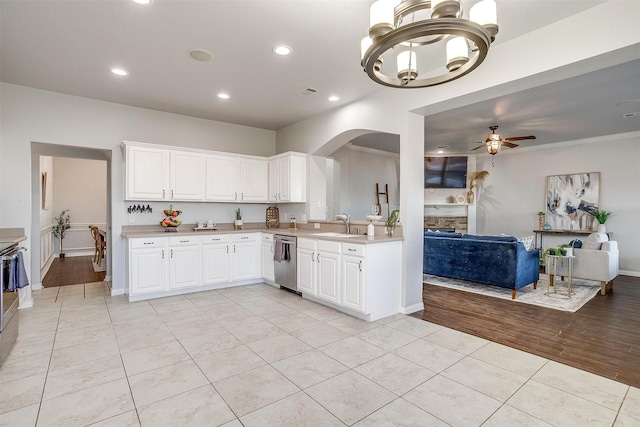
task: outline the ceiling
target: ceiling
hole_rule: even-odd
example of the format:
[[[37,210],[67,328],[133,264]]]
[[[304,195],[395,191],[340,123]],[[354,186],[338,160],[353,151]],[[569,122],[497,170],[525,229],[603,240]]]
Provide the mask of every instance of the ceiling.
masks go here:
[[[127,0],[1,1],[0,6],[0,77],[3,82],[140,107],[266,129],[277,130],[299,121],[356,100],[377,91],[388,90],[368,80],[359,65],[359,41],[367,32],[369,0],[235,0],[197,1],[156,0],[148,7]],[[434,146],[479,141],[486,137],[489,125],[498,124],[505,135],[536,134],[539,142],[557,140],[553,133],[565,127],[577,135],[594,135],[590,126],[594,114],[603,114],[603,108],[615,109],[610,104],[591,111],[580,96],[591,83],[588,79],[572,85],[529,91],[427,117],[427,144]],[[500,31],[495,44],[509,40],[599,4],[604,0],[553,0],[553,13],[548,12],[549,0],[497,0]],[[200,63],[189,56],[189,50],[198,48],[212,52],[213,60]],[[292,46],[294,53],[283,58],[272,53],[272,47],[282,43]],[[115,77],[109,70],[115,66],[128,69],[130,76]],[[607,92],[598,90],[587,101],[600,100]],[[625,77],[638,78],[629,69],[621,69]],[[222,90],[231,96],[227,101],[215,95]],[[314,95],[302,95],[307,88],[317,89]],[[329,95],[340,96],[340,101],[328,102]],[[622,82],[615,92],[620,95],[626,85]],[[569,117],[569,109],[575,109],[579,117]],[[466,11],[474,1],[464,0]],[[563,98],[553,97],[561,91]],[[463,127],[459,119],[465,117]]]

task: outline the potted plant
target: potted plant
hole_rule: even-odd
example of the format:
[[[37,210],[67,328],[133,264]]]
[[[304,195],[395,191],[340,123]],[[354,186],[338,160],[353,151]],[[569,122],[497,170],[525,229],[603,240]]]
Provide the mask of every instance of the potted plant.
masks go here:
[[[605,225],[606,221],[614,214],[612,212],[603,210],[597,210],[593,211],[589,211],[589,214],[595,218],[598,222],[599,224],[597,228],[597,232],[602,233],[606,233],[606,229]]]
[[[241,229],[243,224],[242,219],[242,215],[241,210],[239,207],[235,212],[235,219],[234,223],[235,229]]]
[[[392,237],[393,235],[394,230],[397,223],[399,214],[399,210],[396,209],[390,214],[388,219],[385,224],[385,230],[388,237]]]
[[[545,216],[545,212],[543,211],[538,211],[537,214],[539,218],[539,229],[543,229],[544,222]]]
[[[473,204],[475,200],[475,196],[473,190],[476,186],[476,181],[481,181],[488,176],[489,172],[484,170],[482,171],[477,171],[472,174],[470,179],[469,186],[469,190],[467,193],[467,204]]]
[[[59,239],[60,243],[60,251],[59,258],[64,258],[65,256],[63,249],[63,240],[65,236],[66,230],[70,229],[70,215],[68,214],[69,210],[63,210],[59,216],[60,217],[55,218],[56,223],[52,228],[52,232],[55,237]]]

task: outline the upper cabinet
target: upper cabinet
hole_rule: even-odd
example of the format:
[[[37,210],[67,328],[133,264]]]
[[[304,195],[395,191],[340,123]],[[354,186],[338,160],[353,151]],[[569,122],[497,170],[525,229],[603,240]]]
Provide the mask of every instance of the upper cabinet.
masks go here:
[[[306,169],[307,155],[296,153],[286,153],[278,156],[271,157],[269,161],[269,202],[306,202]]]
[[[206,190],[206,201],[233,202],[267,202],[268,182],[268,161],[264,159],[217,155],[207,155]]]
[[[306,187],[307,155],[299,153],[286,153],[269,158],[193,149],[179,149],[171,147],[125,141],[126,177],[126,200],[157,201],[194,201],[264,203],[271,202],[306,202]]]
[[[173,200],[200,201],[204,200],[205,156],[201,153],[143,146],[126,145],[126,200]]]

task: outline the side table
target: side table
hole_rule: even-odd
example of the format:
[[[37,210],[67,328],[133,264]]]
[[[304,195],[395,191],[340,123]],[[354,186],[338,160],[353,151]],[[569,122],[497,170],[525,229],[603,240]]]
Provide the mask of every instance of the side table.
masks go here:
[[[560,295],[571,299],[572,289],[572,276],[573,264],[575,256],[555,255],[547,255],[547,270],[553,273],[549,275],[549,283],[545,295],[550,296]],[[563,291],[558,293],[557,287],[557,283],[555,280],[557,269],[557,265],[559,261],[563,264],[566,260],[568,266],[567,285],[566,293]],[[549,290],[553,286],[553,292]]]

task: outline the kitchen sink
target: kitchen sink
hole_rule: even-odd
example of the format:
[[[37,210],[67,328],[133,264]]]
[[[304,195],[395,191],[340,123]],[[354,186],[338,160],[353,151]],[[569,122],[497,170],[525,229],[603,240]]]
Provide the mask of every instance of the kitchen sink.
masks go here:
[[[361,235],[354,234],[350,234],[334,232],[325,232],[321,233],[312,233],[312,235],[317,236],[332,237],[349,238],[356,237],[360,237]]]

